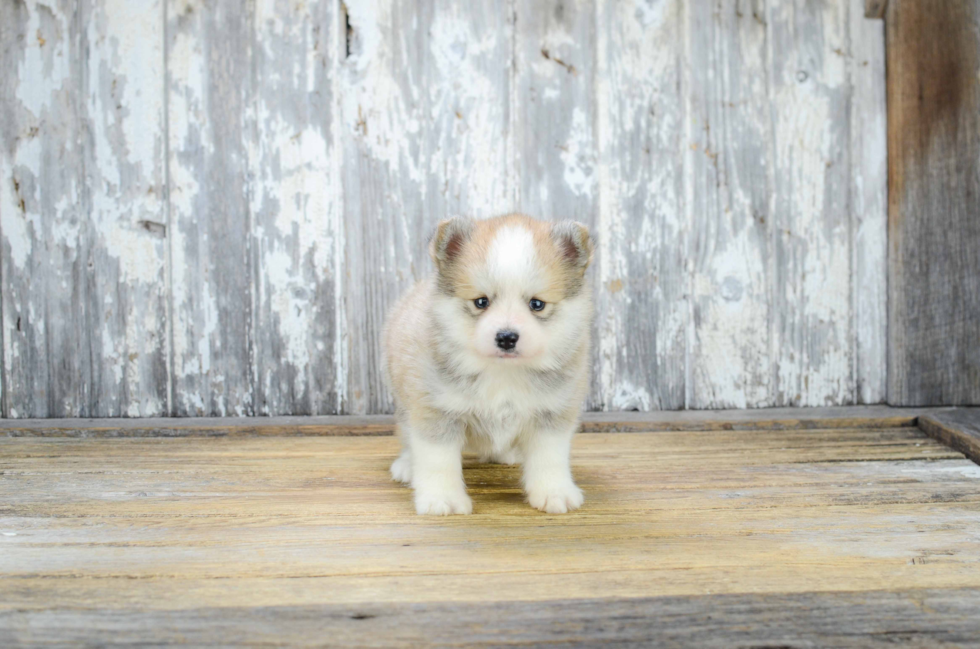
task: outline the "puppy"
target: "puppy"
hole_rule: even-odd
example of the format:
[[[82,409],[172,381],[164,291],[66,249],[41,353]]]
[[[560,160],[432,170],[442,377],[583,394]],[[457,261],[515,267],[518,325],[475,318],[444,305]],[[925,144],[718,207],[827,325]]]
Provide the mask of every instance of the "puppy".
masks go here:
[[[391,310],[385,332],[386,374],[396,402],[396,421],[403,448],[390,470],[394,479],[414,487],[414,504],[418,514],[471,514],[472,506],[462,475],[462,452],[475,451],[482,461],[523,465],[523,485],[529,505],[549,513],[564,513],[582,506],[584,496],[573,480],[569,463],[571,439],[577,428],[587,385],[592,313],[591,291],[584,277],[593,255],[593,245],[587,228],[575,222],[549,223],[516,214],[478,221],[459,217],[441,222],[429,246],[436,274],[416,284]]]

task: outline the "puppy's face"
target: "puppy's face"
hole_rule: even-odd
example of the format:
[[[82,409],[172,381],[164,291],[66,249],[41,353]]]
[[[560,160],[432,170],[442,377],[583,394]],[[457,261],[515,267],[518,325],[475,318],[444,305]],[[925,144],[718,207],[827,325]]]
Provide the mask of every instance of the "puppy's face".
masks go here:
[[[481,221],[455,218],[440,224],[430,248],[438,273],[439,296],[436,301],[437,323],[443,337],[457,350],[462,349],[477,365],[488,362],[533,365],[539,367],[555,366],[576,350],[590,323],[590,302],[584,275],[593,255],[591,240],[584,226],[574,222],[545,223],[518,214]]]

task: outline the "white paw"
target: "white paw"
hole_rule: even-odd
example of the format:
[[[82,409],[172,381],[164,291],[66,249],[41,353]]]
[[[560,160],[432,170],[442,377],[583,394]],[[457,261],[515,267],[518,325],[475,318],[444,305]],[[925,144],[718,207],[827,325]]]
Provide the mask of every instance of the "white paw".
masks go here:
[[[443,516],[455,514],[472,514],[472,501],[465,491],[461,490],[457,492],[433,492],[416,490],[415,497],[416,512],[421,515],[434,515]]]
[[[412,469],[410,454],[403,452],[392,464],[390,470],[393,480],[405,484],[411,483]]]
[[[529,504],[535,508],[550,514],[565,513],[579,508],[584,502],[583,492],[573,482],[559,486],[550,486],[528,489],[527,494]]]

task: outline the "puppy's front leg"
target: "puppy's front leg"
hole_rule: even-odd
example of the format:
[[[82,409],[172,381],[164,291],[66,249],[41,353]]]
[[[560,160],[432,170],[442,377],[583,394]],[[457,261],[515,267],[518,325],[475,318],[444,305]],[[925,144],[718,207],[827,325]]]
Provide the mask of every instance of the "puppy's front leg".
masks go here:
[[[461,423],[436,420],[413,425],[410,432],[411,437],[412,483],[414,490],[414,500],[417,513],[435,515],[468,514],[472,513],[472,502],[466,491],[462,473],[462,450],[465,439],[464,427]]]
[[[577,428],[577,417],[570,421],[546,423],[536,430],[531,430],[525,435],[523,443],[525,457],[523,475],[524,488],[530,505],[548,513],[563,513],[579,508],[584,501],[583,493],[573,480],[570,468],[570,450],[572,438]]]

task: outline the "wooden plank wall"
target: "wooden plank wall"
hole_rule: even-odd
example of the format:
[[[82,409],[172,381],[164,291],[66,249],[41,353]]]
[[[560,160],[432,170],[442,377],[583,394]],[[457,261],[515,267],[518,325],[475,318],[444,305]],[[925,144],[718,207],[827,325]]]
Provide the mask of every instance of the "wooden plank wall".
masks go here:
[[[980,82],[980,1],[968,0],[938,4],[927,0],[890,0],[886,11],[889,40],[888,56],[889,182],[889,402],[898,405],[942,404],[957,405],[980,405]]]
[[[5,416],[62,416],[100,413],[135,416],[169,409],[168,272],[163,15],[160,2],[82,1],[58,4],[0,2],[0,47],[3,53],[0,75],[0,179],[0,230],[2,234],[2,270],[3,404]]]
[[[863,0],[567,0],[452,3],[448,0],[313,0],[299,4],[270,0],[81,0],[59,3],[11,0],[0,3],[0,283],[2,291],[2,414],[7,417],[175,416],[373,413],[391,410],[379,369],[379,331],[387,306],[415,279],[429,271],[425,240],[436,221],[458,212],[480,217],[514,210],[583,221],[595,229],[599,244],[593,276],[597,298],[591,410],[813,406],[882,402],[886,384],[886,147],[883,22],[865,19]]]

